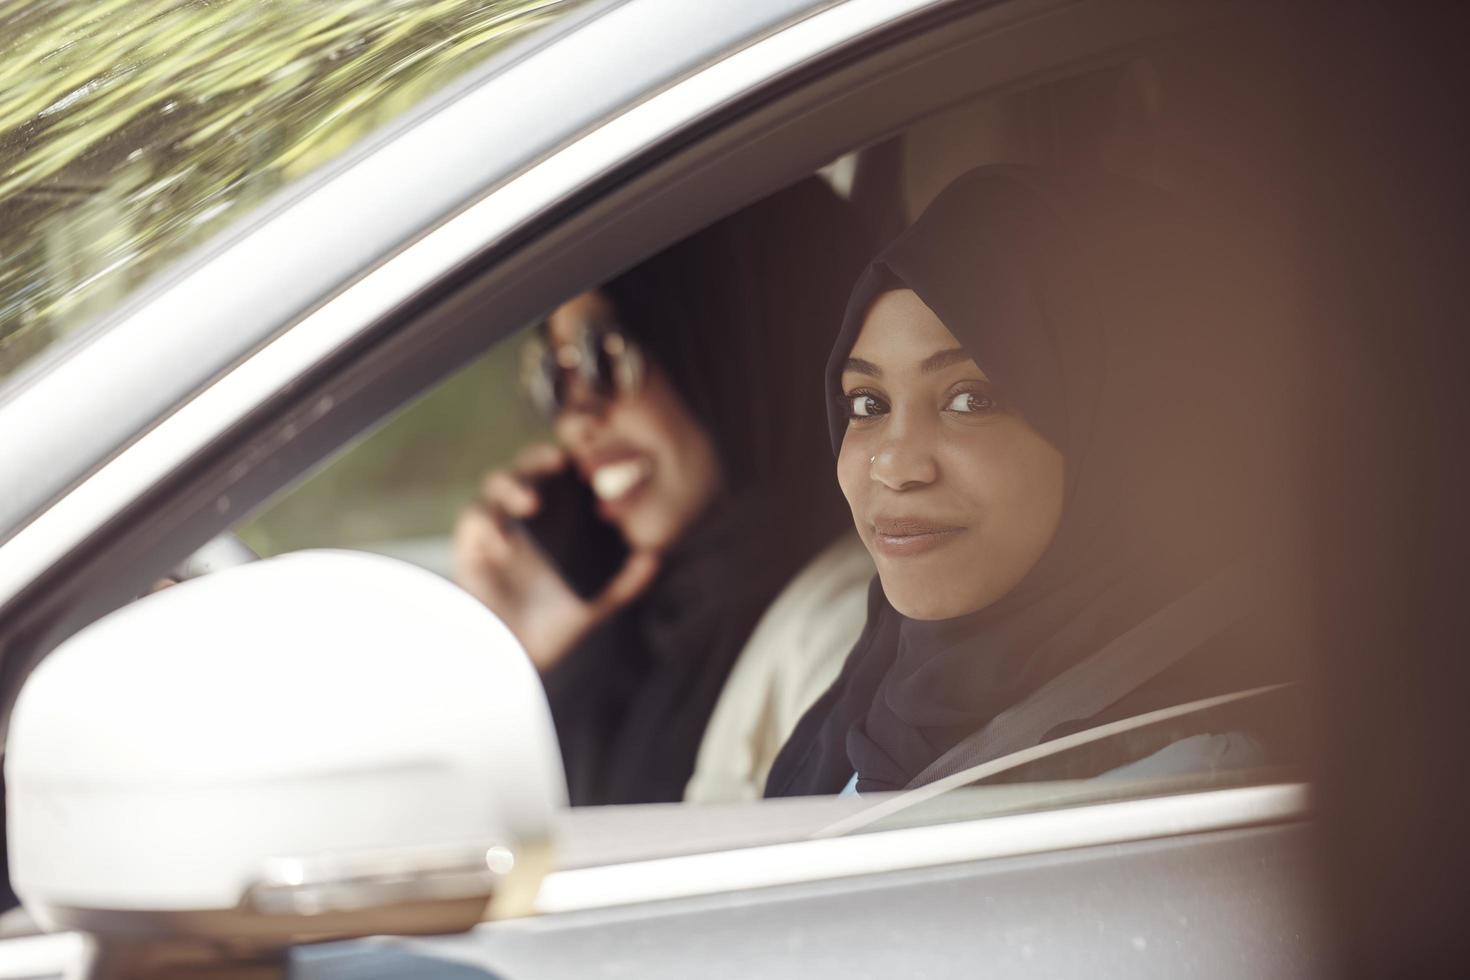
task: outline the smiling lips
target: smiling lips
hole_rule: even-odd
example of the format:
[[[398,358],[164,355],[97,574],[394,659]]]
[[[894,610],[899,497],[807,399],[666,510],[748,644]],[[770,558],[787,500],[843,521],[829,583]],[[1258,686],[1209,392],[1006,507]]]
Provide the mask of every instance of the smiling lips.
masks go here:
[[[641,457],[625,457],[595,466],[589,474],[589,481],[597,498],[605,504],[617,503],[630,496],[649,476],[652,468],[648,459]]]
[[[965,531],[964,527],[943,524],[911,518],[879,518],[873,522],[875,546],[886,556],[903,557],[924,553],[948,543]]]

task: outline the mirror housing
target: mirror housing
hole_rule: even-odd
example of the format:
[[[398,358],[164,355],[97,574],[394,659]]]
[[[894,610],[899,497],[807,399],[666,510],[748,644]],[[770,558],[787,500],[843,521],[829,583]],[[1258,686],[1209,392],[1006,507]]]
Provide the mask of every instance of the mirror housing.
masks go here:
[[[241,565],[152,594],[101,619],[62,644],[27,678],[12,717],[5,762],[11,882],[41,926],[123,937],[190,938],[271,945],[373,933],[444,932],[466,929],[492,911],[513,915],[527,908],[550,862],[552,815],[567,799],[554,729],[538,676],[517,640],[496,616],[469,595],[431,573],[396,560],[352,552],[317,550]]]

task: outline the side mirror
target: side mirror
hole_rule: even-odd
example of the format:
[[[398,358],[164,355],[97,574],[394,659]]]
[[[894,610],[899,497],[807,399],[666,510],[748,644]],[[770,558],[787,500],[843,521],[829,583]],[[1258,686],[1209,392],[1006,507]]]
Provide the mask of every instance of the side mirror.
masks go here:
[[[494,911],[512,914],[527,908],[550,862],[551,816],[567,799],[555,734],[539,679],[515,636],[481,604],[435,575],[394,560],[355,552],[304,552],[235,567],[164,590],[116,611],[68,640],[39,665],[18,696],[7,743],[8,835],[12,883],[40,925],[108,936],[228,942],[235,949],[358,935],[463,931]]]

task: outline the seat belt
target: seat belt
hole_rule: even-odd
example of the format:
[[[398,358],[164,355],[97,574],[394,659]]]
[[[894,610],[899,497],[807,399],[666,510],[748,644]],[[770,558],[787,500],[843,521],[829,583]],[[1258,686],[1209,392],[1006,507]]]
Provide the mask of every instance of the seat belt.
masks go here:
[[[1162,708],[1042,742],[1044,735],[1061,722],[1092,717],[1254,611],[1275,589],[1275,581],[1244,562],[1227,568],[1105,645],[1096,653],[1061,674],[946,752],[908,784],[907,788],[812,834],[813,839],[846,835],[954,789],[1062,752],[1139,728],[1277,691],[1291,684],[1274,684]]]
[[[906,788],[915,789],[1040,743],[1047,732],[1064,722],[1093,717],[1255,610],[1263,588],[1244,563],[1226,569],[1103,646],[1099,651],[1055,677],[1019,703],[997,714],[986,726],[959,742],[914,778]]]
[[[1291,681],[1240,691],[1164,708],[1100,725],[1025,748],[943,777],[921,786],[891,795],[810,835],[812,839],[844,836],[950,791],[1015,768],[1129,731],[1277,691],[1292,686]]]

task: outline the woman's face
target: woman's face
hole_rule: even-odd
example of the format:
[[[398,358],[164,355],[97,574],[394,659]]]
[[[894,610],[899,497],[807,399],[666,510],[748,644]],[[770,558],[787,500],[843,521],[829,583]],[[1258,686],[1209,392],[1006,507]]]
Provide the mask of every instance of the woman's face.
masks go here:
[[[841,377],[848,424],[839,455],[838,477],[860,535],[875,562],[887,599],[900,614],[923,621],[950,618],[983,609],[1009,592],[1038,561],[1052,539],[1062,514],[1064,461],[1060,452],[999,400],[988,379],[935,314],[909,289],[881,294],[869,312]]]
[[[709,434],[695,418],[657,365],[647,364],[637,392],[619,394],[606,401],[599,400],[578,381],[573,381],[565,404],[554,421],[554,432],[582,477],[592,485],[601,515],[617,525],[633,549],[664,551],[681,537],[716,497],[723,483],[717,455]],[[587,292],[558,307],[547,321],[548,340],[553,344],[575,343],[587,324],[617,322],[610,302],[598,292]]]

